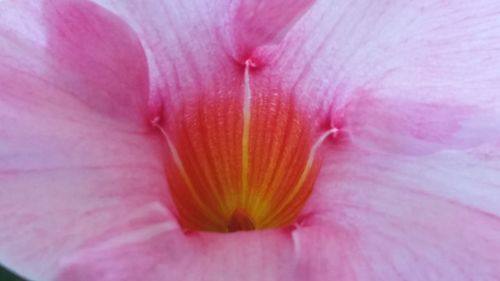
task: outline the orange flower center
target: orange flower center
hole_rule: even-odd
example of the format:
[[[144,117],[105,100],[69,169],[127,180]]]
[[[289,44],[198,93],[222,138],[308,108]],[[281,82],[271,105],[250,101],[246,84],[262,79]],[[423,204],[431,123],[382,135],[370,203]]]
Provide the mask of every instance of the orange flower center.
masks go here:
[[[167,175],[170,191],[177,210],[180,223],[187,229],[207,231],[226,232],[271,228],[285,226],[294,221],[310,194],[319,169],[318,162],[315,158],[317,145],[311,124],[290,96],[279,92],[268,92],[250,89],[248,66],[242,88],[244,95],[204,96],[197,101],[184,105],[181,114],[177,114],[166,134],[169,150],[167,169]]]

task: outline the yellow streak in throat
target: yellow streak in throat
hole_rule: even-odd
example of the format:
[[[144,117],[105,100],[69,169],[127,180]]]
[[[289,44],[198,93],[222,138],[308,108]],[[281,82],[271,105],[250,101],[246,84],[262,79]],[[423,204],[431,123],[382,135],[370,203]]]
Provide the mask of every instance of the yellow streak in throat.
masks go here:
[[[242,187],[240,199],[242,203],[246,205],[246,198],[248,198],[249,187],[248,186],[249,164],[249,146],[250,130],[251,108],[251,94],[252,96],[250,85],[249,69],[251,64],[251,62],[247,60],[245,63],[244,84],[244,88],[243,113],[243,121],[242,144]]]

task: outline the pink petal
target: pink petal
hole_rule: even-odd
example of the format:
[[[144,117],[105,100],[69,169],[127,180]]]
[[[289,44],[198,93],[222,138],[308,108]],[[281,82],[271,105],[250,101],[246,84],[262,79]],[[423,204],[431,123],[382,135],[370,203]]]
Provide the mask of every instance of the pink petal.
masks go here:
[[[464,129],[448,135],[431,147],[432,143],[428,141],[426,151],[437,150],[446,142],[462,147],[486,140],[493,136],[483,128],[468,130],[482,122],[498,124],[499,116],[500,97],[497,93],[500,86],[500,26],[498,20],[500,5],[493,0],[444,2],[431,0],[407,3],[399,1],[339,1],[319,0],[289,33],[280,47],[269,47],[260,51],[260,56],[270,62],[262,74],[274,83],[279,83],[284,90],[294,93],[316,110],[318,118],[337,118],[341,110],[354,99],[361,100],[368,94],[380,102],[372,107],[367,104],[363,107],[364,122],[372,114],[371,125],[381,120],[394,122],[396,127],[405,127],[408,119],[412,128],[423,115],[439,111],[428,106],[440,107],[439,116],[447,115],[451,109],[451,121],[438,122],[433,125],[438,116],[425,118],[427,139],[437,139],[443,137],[442,127],[448,122],[457,122]],[[395,106],[402,102],[406,104],[418,103],[404,113],[404,120],[396,118]],[[410,135],[406,129],[383,133],[395,135],[396,139],[406,138]],[[471,113],[457,112],[456,108],[470,108],[482,114],[478,117]],[[411,145],[407,147],[401,147],[401,151],[407,151],[416,147]],[[384,111],[382,105],[391,105]],[[387,124],[382,124],[383,129],[388,129]],[[500,138],[496,129],[496,139]]]
[[[429,156],[416,158],[338,147],[326,159],[327,163],[317,183],[316,188],[294,237],[300,251],[299,276],[312,280],[494,280],[500,279],[500,259],[500,209],[498,203],[500,199],[500,156],[497,146],[488,146],[469,152],[442,152]]]
[[[92,4],[81,1],[49,1],[44,5],[31,1],[3,1],[0,5],[0,180],[0,262],[34,281],[52,279],[57,271],[60,258],[85,245],[93,243],[97,236],[108,236],[153,223],[172,222],[172,217],[164,205],[167,191],[164,177],[160,139],[145,126],[147,119],[147,80],[146,63],[141,46],[128,27],[116,17]]]
[[[61,83],[61,87],[75,91],[77,98],[95,110],[104,112],[114,118],[127,118],[129,122],[143,121],[139,125],[144,125],[147,108],[147,100],[145,96],[149,90],[148,71],[144,52],[137,37],[129,27],[118,18],[110,16],[110,13],[89,2],[80,0],[58,0],[54,1],[47,1],[44,10],[44,19],[47,30],[47,47],[49,52],[65,71],[66,77]],[[95,91],[99,93],[89,97],[87,91]],[[77,73],[76,77],[72,77],[71,73]],[[117,30],[111,34],[110,29]],[[93,13],[86,13],[89,9]]]
[[[108,281],[121,280],[125,281],[146,280],[204,280],[208,281],[229,280],[293,280],[294,274],[293,270],[294,260],[293,245],[289,235],[284,231],[280,230],[260,232],[238,232],[230,234],[216,234],[202,233],[185,235],[177,231],[169,232],[160,232],[150,229],[131,237],[118,238],[105,242],[97,247],[80,252],[65,261],[66,268],[57,280],[97,280]]]

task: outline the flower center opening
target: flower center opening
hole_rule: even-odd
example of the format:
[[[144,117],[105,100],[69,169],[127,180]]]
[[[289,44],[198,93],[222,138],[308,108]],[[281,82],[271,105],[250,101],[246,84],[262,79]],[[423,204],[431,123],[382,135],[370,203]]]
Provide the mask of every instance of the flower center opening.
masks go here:
[[[184,228],[192,230],[226,232],[272,228],[285,226],[293,223],[310,194],[319,169],[316,150],[330,132],[318,138],[308,117],[298,107],[292,96],[276,90],[263,89],[250,84],[247,65],[241,93],[221,95],[200,95],[199,99],[190,103],[184,103],[181,110],[175,114],[166,130],[161,129],[168,143],[168,152],[166,170],[170,192],[177,211],[178,219]]]

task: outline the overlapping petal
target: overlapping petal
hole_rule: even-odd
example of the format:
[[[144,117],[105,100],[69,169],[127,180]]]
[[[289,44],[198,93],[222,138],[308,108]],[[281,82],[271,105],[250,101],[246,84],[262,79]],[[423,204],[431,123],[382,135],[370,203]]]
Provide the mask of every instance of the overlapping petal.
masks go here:
[[[3,1],[0,8],[0,157],[0,262],[27,277],[37,280],[51,280],[58,270],[60,258],[85,244],[93,244],[97,238],[155,223],[169,224],[173,219],[164,206],[167,190],[162,166],[160,139],[147,124],[148,77],[145,56],[138,40],[124,22],[97,6],[83,1]]]
[[[152,102],[154,106],[159,107],[164,106],[166,116],[173,115],[178,107],[190,99],[197,98],[201,95],[228,92],[239,86],[238,74],[242,76],[241,67],[236,65],[221,44],[221,36],[222,20],[226,12],[227,2],[197,0],[193,1],[113,1],[103,0],[96,2],[123,18],[135,31],[139,36],[146,51],[151,77],[151,86]]]
[[[499,132],[490,128],[498,127],[500,98],[498,94],[500,62],[498,58],[500,39],[498,20],[500,6],[497,1],[447,2],[429,0],[416,2],[394,1],[326,1],[317,2],[292,30],[280,47],[262,50],[261,55],[270,61],[265,76],[274,77],[273,82],[282,84],[284,89],[295,93],[319,113],[333,119],[330,126],[342,127],[342,121],[351,125],[343,127],[355,140],[380,150],[390,151],[387,147],[398,146],[398,150],[393,152],[405,153],[422,145],[425,152],[441,150],[446,143],[463,147],[472,146],[493,137],[499,138]],[[418,128],[419,134],[407,133],[412,128]],[[444,115],[455,121],[443,120]],[[372,107],[366,99],[375,101]]]
[[[500,276],[500,271],[497,266],[500,261],[500,209],[497,203],[500,199],[500,157],[497,146],[489,145],[467,152],[443,152],[423,157],[399,156],[347,148],[328,155],[327,163],[316,185],[316,190],[304,211],[304,216],[295,234],[296,242],[300,247],[298,274],[309,280],[324,280],[325,275],[338,280],[468,280],[472,279],[487,280],[497,280]]]

